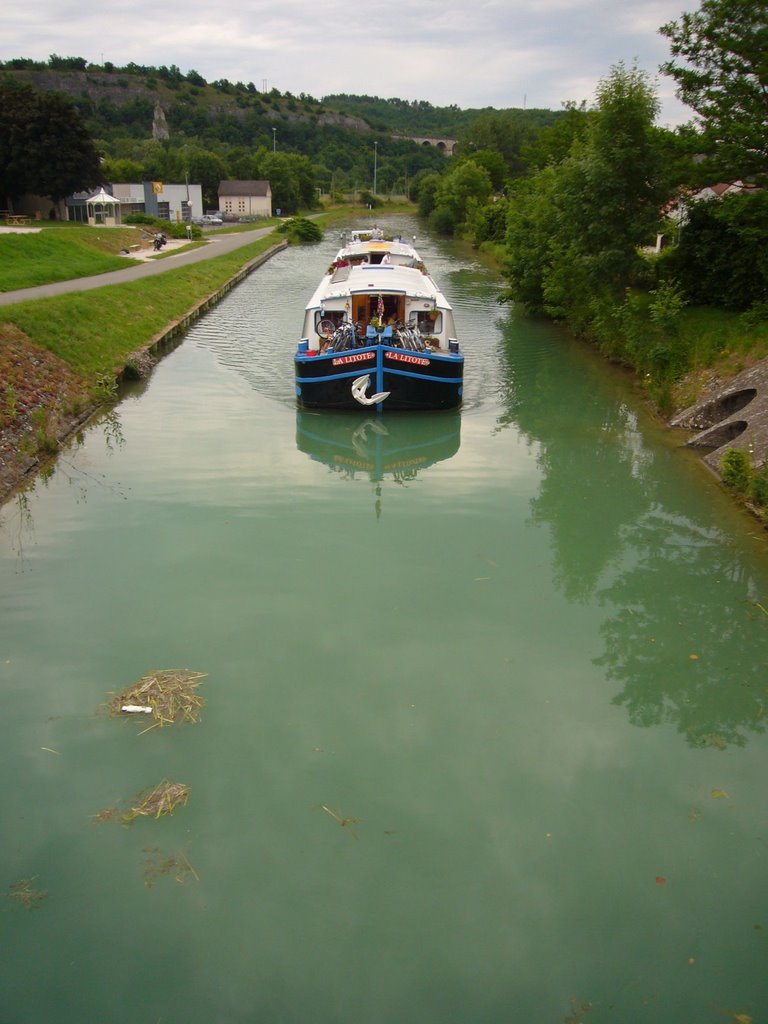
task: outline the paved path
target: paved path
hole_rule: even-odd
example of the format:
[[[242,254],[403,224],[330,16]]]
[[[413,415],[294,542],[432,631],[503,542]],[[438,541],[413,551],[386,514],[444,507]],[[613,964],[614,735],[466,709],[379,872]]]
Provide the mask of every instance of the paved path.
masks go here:
[[[161,273],[179,267],[228,253],[251,243],[269,234],[274,230],[274,226],[252,230],[211,236],[204,246],[161,259],[128,266],[124,269],[93,276],[78,278],[0,294],[0,306],[59,295],[69,292],[90,290],[113,284],[120,284]]]

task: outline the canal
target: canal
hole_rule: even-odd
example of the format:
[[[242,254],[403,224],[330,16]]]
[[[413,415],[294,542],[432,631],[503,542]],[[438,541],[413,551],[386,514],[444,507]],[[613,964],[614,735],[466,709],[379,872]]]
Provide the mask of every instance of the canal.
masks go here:
[[[767,943],[768,777],[768,557],[763,531],[733,508],[695,460],[660,434],[627,382],[554,327],[495,302],[501,284],[488,270],[435,238],[418,239],[428,265],[453,304],[468,368],[461,413],[391,417],[297,413],[291,367],[305,302],[337,245],[331,232],[320,245],[282,251],[210,311],[152,374],[66,448],[52,473],[0,508],[0,821],[0,1021],[4,1024],[341,1024],[546,1022],[644,1024],[768,1021]],[[109,717],[104,703],[154,669],[203,672],[201,721],[151,729],[142,714]],[[169,815],[120,821],[141,793],[165,780],[188,786],[188,802]]]

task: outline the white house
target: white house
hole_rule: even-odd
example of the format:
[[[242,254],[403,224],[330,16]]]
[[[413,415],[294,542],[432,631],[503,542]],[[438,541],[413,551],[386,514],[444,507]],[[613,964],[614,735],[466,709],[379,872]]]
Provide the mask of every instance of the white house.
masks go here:
[[[692,203],[720,199],[727,195],[738,194],[750,194],[758,190],[758,186],[737,180],[732,182],[723,182],[704,187],[695,193],[690,192],[669,202],[662,210],[662,214],[675,222],[679,226],[683,226],[688,222],[689,216],[688,210]]]
[[[219,203],[219,209],[226,217],[235,219],[243,217],[272,217],[272,193],[269,181],[260,180],[227,180],[220,182],[218,189]]]

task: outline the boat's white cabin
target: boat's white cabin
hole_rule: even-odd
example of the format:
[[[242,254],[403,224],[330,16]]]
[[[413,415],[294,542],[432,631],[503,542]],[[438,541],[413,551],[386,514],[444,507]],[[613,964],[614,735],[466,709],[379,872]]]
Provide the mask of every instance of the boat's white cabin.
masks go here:
[[[311,350],[322,350],[331,342],[333,334],[344,325],[354,331],[358,339],[372,338],[371,329],[384,341],[400,328],[407,328],[428,349],[449,351],[449,341],[455,339],[455,329],[452,309],[428,272],[413,245],[398,236],[389,239],[371,237],[371,230],[354,230],[342,236],[342,245],[315,293],[306,307],[303,334]]]

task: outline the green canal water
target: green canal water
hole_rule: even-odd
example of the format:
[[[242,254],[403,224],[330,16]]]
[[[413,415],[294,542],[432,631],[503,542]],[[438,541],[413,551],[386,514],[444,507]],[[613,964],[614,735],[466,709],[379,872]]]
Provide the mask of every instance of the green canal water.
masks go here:
[[[689,455],[659,435],[626,384],[553,327],[496,304],[497,279],[435,239],[421,239],[429,266],[454,305],[468,369],[461,414],[393,417],[300,415],[293,404],[292,361],[304,304],[336,245],[331,236],[318,246],[281,252],[209,313],[141,386],[67,448],[51,475],[0,509],[0,821],[0,1023],[5,1024],[442,1024],[569,1023],[692,1024],[767,1020],[768,555],[763,531],[735,511]],[[147,721],[105,715],[103,702],[153,669],[184,667],[207,673],[201,722],[143,732]],[[159,820],[95,821],[164,779],[189,785],[189,803]]]

